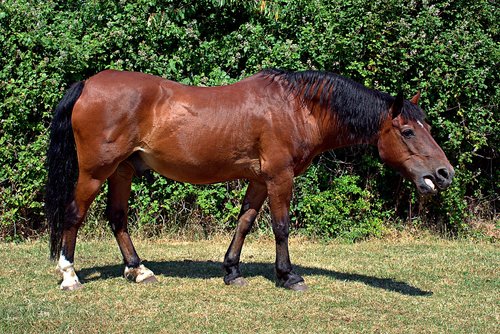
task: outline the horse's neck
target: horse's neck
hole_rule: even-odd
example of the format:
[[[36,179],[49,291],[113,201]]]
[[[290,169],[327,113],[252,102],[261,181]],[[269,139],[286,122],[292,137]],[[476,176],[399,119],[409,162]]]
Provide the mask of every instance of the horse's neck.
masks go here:
[[[385,112],[387,103],[383,98],[383,96],[365,91],[361,91],[357,94],[353,93],[349,90],[343,88],[333,87],[328,88],[328,94],[322,91],[325,87],[320,85],[317,92],[322,92],[313,98],[299,94],[298,99],[304,101],[303,104],[309,113],[315,116],[322,138],[322,150],[334,149],[340,147],[350,146],[360,144],[376,144],[378,138],[383,115]]]
[[[328,111],[322,111],[323,114],[318,117],[318,127],[322,137],[320,141],[322,146],[319,149],[321,152],[338,148],[352,146],[362,144],[367,144],[376,145],[377,143],[379,134],[377,133],[367,138],[361,136],[357,136],[350,130],[348,125],[341,121],[337,115]]]

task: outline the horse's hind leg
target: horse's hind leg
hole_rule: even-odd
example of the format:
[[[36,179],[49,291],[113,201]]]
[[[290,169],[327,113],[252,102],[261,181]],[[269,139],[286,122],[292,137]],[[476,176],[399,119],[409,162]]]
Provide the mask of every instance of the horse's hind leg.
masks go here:
[[[127,221],[128,201],[131,190],[131,184],[134,173],[133,167],[126,162],[120,164],[116,170],[108,179],[109,183],[108,202],[106,212],[112,229],[123,257],[125,267],[124,276],[128,279],[135,282],[154,282],[156,279],[153,272],[140,263],[141,261],[134,247],[127,228]]]
[[[246,283],[241,274],[239,267],[240,257],[243,244],[246,236],[249,232],[263,203],[267,196],[266,185],[251,181],[247,189],[238,220],[238,224],[234,236],[225,256],[223,265],[226,272],[224,279],[225,284],[238,285],[245,285]]]
[[[58,268],[64,277],[60,287],[64,290],[76,290],[82,286],[74,270],[74,257],[77,234],[78,230],[82,224],[89,207],[99,190],[103,182],[84,173],[80,173],[75,190],[75,196],[73,200],[66,210],[66,219],[62,234],[62,241],[61,254],[58,263]]]

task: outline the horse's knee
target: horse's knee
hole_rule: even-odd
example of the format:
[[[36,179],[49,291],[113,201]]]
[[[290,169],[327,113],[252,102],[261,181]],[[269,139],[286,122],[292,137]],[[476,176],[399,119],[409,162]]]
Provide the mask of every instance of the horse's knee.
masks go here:
[[[125,217],[126,213],[124,209],[118,209],[108,206],[106,210],[106,215],[108,219],[109,220],[114,222],[119,221],[123,221]]]
[[[109,206],[106,210],[106,215],[109,221],[112,231],[115,233],[126,228],[126,223],[125,225],[126,217],[126,211],[123,209],[116,209]]]
[[[276,242],[279,243],[285,242],[288,240],[289,234],[289,224],[286,222],[276,222],[278,223],[273,223],[272,227]]]

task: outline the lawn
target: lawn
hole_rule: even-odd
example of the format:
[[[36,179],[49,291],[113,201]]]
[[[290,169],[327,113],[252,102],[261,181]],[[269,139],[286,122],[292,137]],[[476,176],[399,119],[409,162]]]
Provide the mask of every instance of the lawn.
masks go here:
[[[3,256],[0,271],[0,333],[6,333],[231,333],[488,333],[499,333],[500,252],[497,244],[427,238],[420,240],[376,240],[354,244],[322,243],[296,238],[290,241],[291,256],[297,272],[303,275],[310,288],[304,293],[289,291],[275,287],[273,267],[274,259],[274,243],[268,238],[250,238],[243,248],[242,269],[250,284],[244,287],[224,286],[222,279],[221,262],[230,238],[219,237],[214,240],[190,242],[166,240],[136,240],[136,247],[146,263],[157,275],[159,283],[139,286],[122,279],[121,257],[114,241],[78,241],[75,266],[85,287],[77,292],[63,292],[58,289],[59,277],[55,272],[55,264],[48,261],[48,246],[40,241],[18,244],[0,243],[0,251]]]

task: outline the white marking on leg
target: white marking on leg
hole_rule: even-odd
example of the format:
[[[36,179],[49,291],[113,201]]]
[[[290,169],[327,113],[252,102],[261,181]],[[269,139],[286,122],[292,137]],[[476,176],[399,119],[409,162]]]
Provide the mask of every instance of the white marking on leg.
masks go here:
[[[61,254],[58,263],[57,269],[61,272],[63,276],[63,280],[60,286],[61,290],[73,290],[77,289],[82,286],[74,269],[74,265],[70,262]]]
[[[58,269],[62,271],[70,267],[73,267],[73,263],[69,262],[64,256],[64,255],[61,254],[58,263]]]
[[[153,272],[141,264],[138,268],[133,268],[125,267],[124,276],[128,279],[138,283],[142,282],[148,278],[153,277],[155,276]]]

